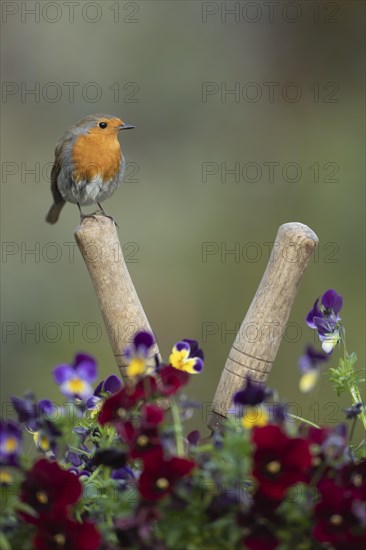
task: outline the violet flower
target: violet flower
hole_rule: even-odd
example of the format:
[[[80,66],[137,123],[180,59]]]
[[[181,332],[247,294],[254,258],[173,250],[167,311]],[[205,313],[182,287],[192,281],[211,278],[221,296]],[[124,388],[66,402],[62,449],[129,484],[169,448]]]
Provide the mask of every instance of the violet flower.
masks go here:
[[[146,331],[139,331],[134,337],[133,342],[124,349],[124,355],[129,363],[127,371],[128,376],[137,376],[151,371],[148,368],[148,364],[151,357],[151,349],[155,341],[153,335]]]
[[[235,407],[233,411],[236,414],[241,418],[241,422],[244,428],[248,428],[250,429],[256,426],[265,426],[268,422],[269,418],[268,414],[268,410],[263,404],[265,400],[272,396],[272,390],[271,390],[263,385],[252,380],[250,376],[246,376],[246,387],[233,395],[233,399]]]
[[[46,420],[50,420],[50,418],[56,411],[55,405],[50,401],[45,399],[38,402],[35,401],[35,396],[31,393],[26,393],[22,399],[14,396],[11,398],[12,404],[17,414],[19,423],[24,424],[28,431],[33,433],[39,430]]]
[[[55,381],[60,387],[61,393],[67,397],[73,399],[85,400],[93,394],[93,389],[90,383],[94,382],[97,376],[97,364],[95,360],[92,356],[85,354],[77,354],[73,364],[62,364],[57,366],[53,372]]]
[[[21,427],[15,422],[10,420],[8,421],[0,420],[0,465],[16,466],[18,465],[19,453],[21,448],[22,438]]]
[[[317,330],[320,339],[322,343],[323,350],[327,353],[331,353],[336,345],[341,341],[340,331],[341,327],[339,313],[343,304],[343,297],[334,290],[333,289],[329,289],[322,295],[320,307],[319,304],[319,297],[315,302],[313,307],[308,313],[306,317],[306,322],[309,327]]]
[[[98,411],[103,401],[104,397],[108,397],[113,394],[120,390],[122,386],[122,382],[118,377],[114,375],[110,375],[104,380],[100,382],[94,391],[93,395],[87,399],[86,404],[86,408],[90,410],[94,410]]]
[[[256,382],[252,380],[250,376],[246,376],[246,385],[244,389],[239,391],[234,394],[233,400],[235,404],[240,405],[247,405],[254,406],[264,402],[268,397],[272,395],[272,392],[262,384]]]
[[[307,393],[311,391],[315,386],[319,378],[320,372],[320,365],[325,362],[329,359],[329,355],[321,351],[317,351],[312,345],[308,345],[305,350],[305,352],[299,359],[298,365],[301,372],[302,373],[299,384],[300,391]]]
[[[360,415],[363,409],[363,405],[362,402],[352,404],[349,408],[343,409],[343,411],[346,415],[346,419],[353,419],[357,418],[358,415]]]
[[[175,344],[169,358],[170,365],[176,369],[192,374],[200,373],[203,369],[204,365],[204,355],[202,350],[200,349],[197,341],[188,339],[185,339]]]

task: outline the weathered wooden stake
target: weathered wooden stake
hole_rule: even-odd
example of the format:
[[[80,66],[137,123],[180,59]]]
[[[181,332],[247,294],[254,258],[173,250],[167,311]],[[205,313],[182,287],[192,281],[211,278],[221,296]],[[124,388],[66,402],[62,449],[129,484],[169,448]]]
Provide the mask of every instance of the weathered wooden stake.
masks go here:
[[[238,332],[221,376],[213,402],[213,413],[208,424],[210,428],[215,428],[223,421],[232,405],[232,395],[244,386],[247,375],[257,382],[265,383],[276,356],[297,291],[302,276],[308,264],[314,249],[318,243],[318,238],[310,228],[303,224],[293,222],[280,226],[266,270],[253,300]]]
[[[109,218],[102,216],[95,216],[95,218],[85,218],[74,234],[77,243],[89,271],[97,296],[110,342],[123,379],[127,379],[127,363],[123,353],[124,348],[131,340],[135,332],[142,330],[152,331],[133,284],[126,265],[121,248],[115,224]],[[152,351],[160,357],[157,344]]]

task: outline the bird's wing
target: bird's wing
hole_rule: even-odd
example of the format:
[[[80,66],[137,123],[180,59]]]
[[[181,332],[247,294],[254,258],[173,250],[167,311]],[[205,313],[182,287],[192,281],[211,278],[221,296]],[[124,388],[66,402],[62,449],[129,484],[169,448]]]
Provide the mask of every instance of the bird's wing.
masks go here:
[[[51,192],[53,196],[54,202],[58,204],[65,201],[64,200],[59,190],[58,185],[58,178],[63,164],[65,164],[64,153],[66,149],[70,147],[72,140],[72,135],[68,132],[59,142],[56,147],[55,152],[55,158],[53,166],[51,172]]]
[[[64,201],[58,188],[57,182],[58,178],[61,168],[61,163],[60,152],[58,151],[59,147],[57,145],[55,153],[55,160],[52,168],[51,175],[51,191],[55,205],[64,202]]]

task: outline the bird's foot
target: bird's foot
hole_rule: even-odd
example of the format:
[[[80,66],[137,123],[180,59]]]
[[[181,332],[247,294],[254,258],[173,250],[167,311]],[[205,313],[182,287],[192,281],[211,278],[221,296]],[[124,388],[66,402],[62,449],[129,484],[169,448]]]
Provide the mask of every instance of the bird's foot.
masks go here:
[[[79,209],[80,216],[80,220],[81,224],[86,218],[92,218],[96,220],[97,220],[97,215],[96,217],[97,212],[94,212],[90,214],[84,214],[82,211],[79,203],[77,203],[77,205]]]
[[[103,216],[108,218],[114,223],[117,228],[119,228],[118,224],[116,222],[112,216],[106,214],[104,210],[100,204],[98,203],[97,203],[100,209],[100,210],[97,211],[100,212]]]
[[[112,216],[108,215],[104,213],[103,215],[111,220],[118,229],[119,227],[117,223]]]
[[[93,212],[95,213],[88,214],[84,214],[80,213],[80,219],[81,223],[87,218],[92,218],[98,221],[98,219],[96,215],[97,212]]]

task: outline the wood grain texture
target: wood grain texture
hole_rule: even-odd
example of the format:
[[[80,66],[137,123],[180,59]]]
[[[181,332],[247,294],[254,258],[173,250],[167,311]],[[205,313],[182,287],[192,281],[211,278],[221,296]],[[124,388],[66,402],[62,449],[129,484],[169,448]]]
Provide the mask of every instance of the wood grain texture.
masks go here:
[[[265,383],[277,354],[286,325],[299,285],[302,276],[308,264],[314,249],[318,243],[318,238],[310,228],[300,223],[292,222],[280,226],[267,267],[253,300],[238,332],[222,373],[213,402],[213,414],[208,424],[211,428],[217,426],[220,422],[220,417],[226,417],[228,411],[232,405],[232,395],[244,386],[247,375],[257,382]]]
[[[123,379],[127,381],[127,361],[123,354],[124,347],[130,343],[135,332],[142,330],[152,331],[133,284],[124,259],[115,225],[112,220],[104,216],[95,216],[95,218],[85,218],[74,234],[77,243],[90,274],[97,296],[111,346]],[[152,352],[160,357],[159,351],[156,343]]]

